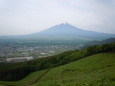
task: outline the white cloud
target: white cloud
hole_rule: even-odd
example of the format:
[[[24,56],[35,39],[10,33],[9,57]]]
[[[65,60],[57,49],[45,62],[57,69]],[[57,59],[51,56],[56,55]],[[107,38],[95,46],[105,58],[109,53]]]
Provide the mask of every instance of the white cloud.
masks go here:
[[[103,32],[111,33],[115,33],[115,28],[114,24],[115,20],[115,1],[113,0],[108,0],[108,3],[107,0],[17,0],[0,0],[0,35],[10,35],[15,34],[13,35],[20,34],[27,34],[37,32],[50,27],[61,22],[62,21],[66,21],[75,26],[83,29],[96,31]]]

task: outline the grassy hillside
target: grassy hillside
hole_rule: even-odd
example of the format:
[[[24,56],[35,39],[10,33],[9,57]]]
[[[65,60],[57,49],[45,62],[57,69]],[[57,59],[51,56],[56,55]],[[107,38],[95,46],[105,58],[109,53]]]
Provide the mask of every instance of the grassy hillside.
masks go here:
[[[42,71],[37,71],[30,74],[26,77],[21,80],[17,81],[11,81],[13,82],[9,81],[0,81],[0,86],[9,86],[7,85],[18,86],[16,85],[21,86],[28,86],[28,85],[33,83],[34,82],[45,73],[48,71],[46,70],[40,70]]]
[[[56,67],[69,63],[85,58],[88,56],[89,56],[99,53],[115,53],[115,43],[110,43],[112,44],[97,45],[91,46],[86,49],[82,50],[77,50],[69,51],[53,56],[50,57],[37,59],[29,61],[16,63],[0,63],[0,81],[15,81],[20,80],[27,76],[29,74],[36,71],[48,69]]]
[[[88,57],[75,62],[70,63],[66,65],[54,68],[38,81],[39,82],[32,85],[33,86],[115,86],[115,54],[109,53],[101,53],[103,54],[99,54]]]
[[[91,46],[86,49],[82,50],[77,50],[69,51],[53,56],[49,56],[51,57],[37,59],[29,61],[16,63],[0,63],[0,81],[15,81],[20,80],[27,76],[29,74],[36,71],[48,69],[60,66],[66,64],[79,60],[98,53],[109,53],[107,52],[115,53],[115,43],[110,43],[112,44],[97,45]]]
[[[51,71],[44,70],[31,73],[30,75],[23,79],[19,81],[11,82],[4,82],[2,81],[0,86],[6,86],[10,85],[19,86],[51,86],[115,86],[115,53],[100,53],[102,54],[98,54],[87,57],[79,60],[62,66],[56,67],[50,70]]]

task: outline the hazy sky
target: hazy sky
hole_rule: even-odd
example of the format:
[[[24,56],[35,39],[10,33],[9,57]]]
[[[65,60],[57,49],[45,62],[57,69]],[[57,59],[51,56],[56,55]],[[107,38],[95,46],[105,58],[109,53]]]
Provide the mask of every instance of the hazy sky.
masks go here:
[[[0,35],[17,35],[34,33],[48,28],[58,24],[63,21],[65,21],[77,27],[85,30],[89,30],[94,31],[108,33],[114,33],[115,35],[115,0],[0,0]]]

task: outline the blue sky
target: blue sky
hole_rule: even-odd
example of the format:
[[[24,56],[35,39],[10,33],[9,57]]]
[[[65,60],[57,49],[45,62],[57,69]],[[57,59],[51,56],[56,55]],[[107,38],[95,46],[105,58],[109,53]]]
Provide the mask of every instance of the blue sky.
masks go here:
[[[89,30],[98,32],[111,33],[115,34],[115,0],[0,0],[0,35],[17,35],[28,34],[38,32],[53,26],[65,21],[77,27],[85,30]]]

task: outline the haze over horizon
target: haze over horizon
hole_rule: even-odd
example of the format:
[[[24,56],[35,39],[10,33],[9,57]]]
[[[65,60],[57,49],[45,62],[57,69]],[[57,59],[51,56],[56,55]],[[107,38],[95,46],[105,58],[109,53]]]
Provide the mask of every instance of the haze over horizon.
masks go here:
[[[115,18],[115,0],[47,0],[49,1],[45,0],[0,0],[0,35],[21,35],[35,33],[51,27],[60,23],[64,21],[68,22],[70,24],[74,25],[74,26],[84,30],[96,31],[97,32],[110,33],[115,34],[115,24],[114,26]]]

